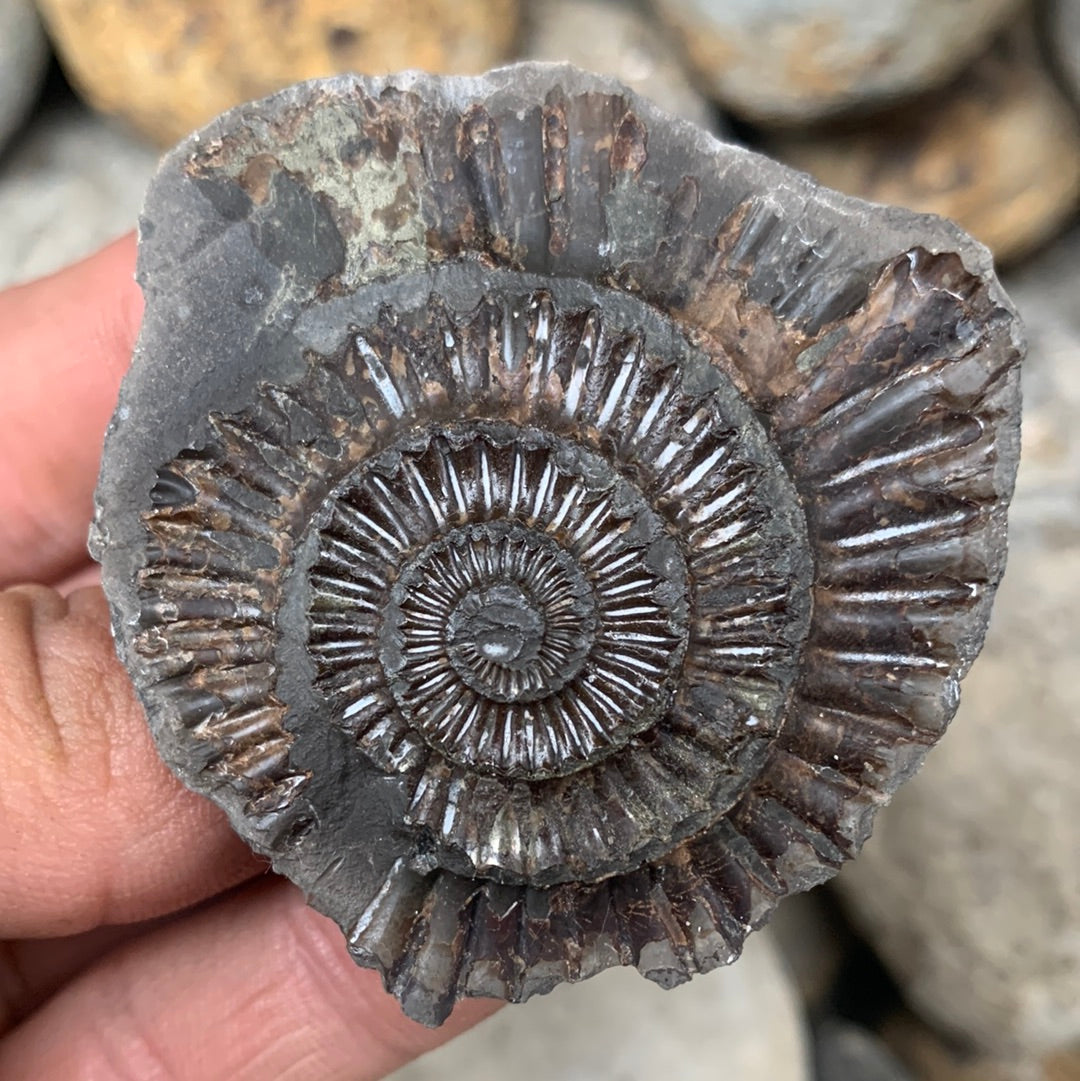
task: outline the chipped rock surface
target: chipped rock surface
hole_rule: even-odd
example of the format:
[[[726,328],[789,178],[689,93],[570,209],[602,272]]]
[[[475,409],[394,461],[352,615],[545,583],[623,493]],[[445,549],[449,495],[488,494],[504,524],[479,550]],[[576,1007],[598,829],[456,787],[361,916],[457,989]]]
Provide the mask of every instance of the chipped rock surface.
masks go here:
[[[134,228],[147,184],[158,159],[153,149],[73,101],[50,106],[39,114],[0,163],[0,212],[4,242],[0,249],[0,288],[51,272],[89,254],[107,242]]]
[[[542,61],[567,61],[586,69],[613,76],[674,114],[708,129],[716,130],[717,112],[693,85],[683,66],[681,54],[654,19],[650,19],[637,3],[614,0],[546,0],[526,8],[525,34],[521,51],[524,58]]]
[[[22,121],[36,97],[46,70],[49,52],[47,42],[32,0],[0,0],[0,150]]]
[[[520,1008],[505,1009],[466,1034],[394,1074],[392,1081],[442,1081],[447,1078],[468,1078],[474,1081],[603,1081],[655,1081],[661,1077],[681,1081],[714,1081],[719,1075],[737,1081],[810,1081],[809,1055],[799,1002],[767,933],[748,942],[742,959],[729,969],[665,993],[625,970],[611,970],[584,985],[565,986]]]
[[[732,112],[752,121],[782,123],[801,122],[910,95],[943,82],[960,69],[1019,6],[1018,0],[895,0],[886,3],[863,0],[651,0],[680,36],[687,54],[705,87]]]
[[[1002,39],[950,88],[857,125],[789,135],[774,134],[767,147],[777,157],[816,176],[822,183],[873,201],[906,206],[952,218],[989,246],[1000,263],[1025,255],[1056,233],[1080,203],[1080,120],[1043,65],[1025,29]]]
[[[170,144],[225,109],[303,79],[349,71],[377,74],[413,68],[435,72],[478,73],[509,56],[517,33],[518,0],[392,0],[292,0],[288,3],[267,3],[262,0],[104,0],[41,0],[40,6],[67,72],[92,104],[107,113],[119,115],[161,145]]]
[[[1080,634],[1080,437],[1075,419],[1080,411],[1080,312],[1075,301],[1080,269],[1080,231],[1075,230],[1008,283],[1027,323],[1031,344],[1024,370],[1024,449],[1010,521],[1010,556],[983,654],[969,676],[955,723],[922,773],[880,818],[871,842],[837,881],[854,914],[903,987],[907,998],[933,1023],[996,1054],[1035,1056],[1080,1040],[1080,853],[1075,834],[1080,815],[1080,684],[1076,679]]]

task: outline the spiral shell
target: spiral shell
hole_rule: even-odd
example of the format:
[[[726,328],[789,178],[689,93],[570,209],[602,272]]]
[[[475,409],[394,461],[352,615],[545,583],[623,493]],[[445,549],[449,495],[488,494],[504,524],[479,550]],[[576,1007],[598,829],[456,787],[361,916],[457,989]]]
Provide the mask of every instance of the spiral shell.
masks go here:
[[[518,999],[623,963],[668,987],[732,959],[782,896],[828,878],[866,839],[872,813],[915,768],[956,710],[959,680],[978,651],[1004,558],[1005,511],[1017,458],[1019,329],[983,250],[945,222],[856,203],[668,117],[615,84],[565,68],[525,65],[472,80],[416,76],[312,82],[228,114],[168,156],[148,195],[138,267],[148,311],[106,448],[92,547],[103,566],[118,638],[164,757],[188,784],[223,805],[237,830],[342,926],[355,959],[379,970],[410,1016],[437,1025],[463,994]]]

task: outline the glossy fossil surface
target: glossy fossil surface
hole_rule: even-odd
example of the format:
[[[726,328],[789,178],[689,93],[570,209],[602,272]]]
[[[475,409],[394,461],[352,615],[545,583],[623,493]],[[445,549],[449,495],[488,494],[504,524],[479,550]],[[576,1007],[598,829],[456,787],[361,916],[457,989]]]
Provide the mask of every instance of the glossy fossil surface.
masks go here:
[[[187,783],[223,805],[237,830],[342,926],[357,961],[378,968],[412,1017],[438,1024],[461,994],[521,998],[623,963],[668,986],[729,960],[782,896],[828,878],[866,839],[873,811],[918,764],[956,709],[958,682],[978,650],[1004,557],[1004,516],[1017,456],[1019,328],[981,249],[948,223],[857,203],[664,115],[615,84],[562,67],[522,66],[473,80],[408,76],[309,83],[227,115],[168,156],[147,198],[138,271],[148,312],[105,451],[93,542],[113,608],[119,650],[133,674],[164,757]]]

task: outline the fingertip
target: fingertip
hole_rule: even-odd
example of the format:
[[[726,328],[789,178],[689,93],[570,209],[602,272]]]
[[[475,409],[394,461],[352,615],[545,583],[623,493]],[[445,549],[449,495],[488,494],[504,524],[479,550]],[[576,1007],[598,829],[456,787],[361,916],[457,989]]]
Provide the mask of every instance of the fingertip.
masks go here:
[[[82,561],[104,431],[115,405],[121,379],[128,367],[142,312],[142,297],[134,279],[135,239],[130,233],[84,260],[44,278],[0,293],[0,373],[5,391],[0,403],[0,585],[21,579],[54,581]]]
[[[84,1078],[110,1076],[104,1065],[124,1061],[131,1076],[167,1076],[185,1081],[253,1081],[267,1077],[307,1081],[377,1081],[447,1041],[499,1008],[500,1003],[484,1000],[463,1001],[440,1029],[426,1028],[404,1017],[399,1003],[383,989],[377,973],[354,965],[338,927],[305,905],[298,890],[279,879],[253,884],[125,946],[87,972],[0,1045],[0,1075]],[[56,1031],[66,1032],[62,1042],[52,1038]]]
[[[97,591],[96,596],[100,598],[101,568],[95,564],[91,564],[80,569],[58,583],[55,588],[63,597],[71,597],[77,592],[88,589],[92,592]]]
[[[119,238],[82,263],[70,268],[73,274],[85,275],[85,283],[79,282],[91,295],[108,299],[101,309],[102,320],[100,344],[103,356],[110,359],[118,368],[121,375],[126,372],[138,333],[143,311],[143,296],[135,278],[136,254],[136,235],[132,232]]]

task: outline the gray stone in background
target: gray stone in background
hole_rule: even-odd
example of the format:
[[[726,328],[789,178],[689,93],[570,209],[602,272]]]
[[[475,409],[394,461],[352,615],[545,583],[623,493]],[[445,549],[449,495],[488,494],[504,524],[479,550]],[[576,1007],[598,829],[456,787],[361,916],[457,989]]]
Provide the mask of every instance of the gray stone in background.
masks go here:
[[[46,70],[49,56],[49,46],[32,0],[0,0],[0,151],[10,136],[23,120],[37,96]]]
[[[1049,32],[1047,37],[1051,47],[1055,52],[1059,69],[1072,91],[1075,103],[1080,107],[1080,0],[1051,0],[1049,11],[1048,26]]]
[[[829,1019],[818,1026],[814,1034],[815,1048],[816,1081],[915,1081],[910,1072],[898,1062],[877,1036],[858,1025],[838,1019]]]
[[[489,1081],[656,1081],[661,1078],[676,1081],[811,1081],[803,1023],[797,997],[766,931],[748,939],[743,957],[731,967],[696,979],[672,991],[662,991],[629,969],[613,969],[578,985],[563,985],[550,994],[519,1006],[510,1006],[465,1035],[394,1074],[393,1081],[443,1081],[448,1078]]]
[[[568,61],[583,68],[614,76],[665,109],[714,132],[719,124],[716,111],[693,85],[684,68],[678,50],[655,19],[651,19],[634,0],[547,0],[527,6],[521,58],[543,61]]]
[[[910,1002],[932,1022],[994,1054],[1030,1056],[1080,1040],[1080,766],[1080,424],[1080,305],[1080,230],[1074,229],[1047,253],[1005,282],[1027,323],[1032,344],[1024,370],[1024,448],[1010,520],[1010,558],[983,653],[964,685],[962,705],[952,728],[919,775],[880,816],[873,838],[837,882],[866,932],[900,981]]]
[[[736,115],[763,123],[796,123],[887,102],[941,84],[964,66],[1022,5],[1021,0],[785,0],[651,0],[678,33],[703,85]]]
[[[0,250],[0,288],[45,274],[91,253],[103,244],[134,228],[147,184],[156,166],[157,152],[76,103],[68,101],[47,108],[38,114],[0,162],[0,218],[3,240]]]

